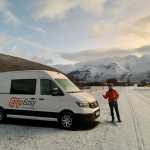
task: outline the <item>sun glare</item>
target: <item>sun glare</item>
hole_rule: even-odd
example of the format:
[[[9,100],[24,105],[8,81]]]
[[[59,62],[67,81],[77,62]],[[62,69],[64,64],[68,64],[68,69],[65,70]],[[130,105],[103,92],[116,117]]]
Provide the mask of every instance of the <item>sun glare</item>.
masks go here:
[[[140,53],[134,53],[134,55],[140,58],[144,55]]]

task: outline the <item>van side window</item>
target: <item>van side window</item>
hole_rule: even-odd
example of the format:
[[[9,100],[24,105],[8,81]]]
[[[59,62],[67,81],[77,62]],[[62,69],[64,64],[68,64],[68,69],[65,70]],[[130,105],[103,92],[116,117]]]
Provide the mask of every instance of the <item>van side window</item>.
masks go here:
[[[48,79],[40,79],[40,94],[43,95],[51,95],[52,94],[52,90],[55,88],[58,88],[56,84],[52,81]]]
[[[11,80],[11,85],[10,94],[27,94],[31,95],[35,94],[36,88],[36,79],[17,79],[15,80]]]

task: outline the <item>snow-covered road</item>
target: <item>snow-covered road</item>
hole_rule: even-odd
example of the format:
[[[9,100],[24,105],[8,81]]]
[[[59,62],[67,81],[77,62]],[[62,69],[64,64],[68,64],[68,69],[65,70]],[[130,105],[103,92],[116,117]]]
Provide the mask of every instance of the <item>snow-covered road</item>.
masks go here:
[[[93,88],[89,91],[98,99],[101,106],[101,118],[99,119],[100,123],[95,125],[93,128],[91,127],[80,128],[75,131],[66,131],[58,128],[58,125],[54,122],[48,122],[21,120],[16,120],[14,124],[11,123],[12,120],[7,120],[6,124],[0,124],[0,150],[150,150],[150,89],[138,89],[122,87],[118,88],[120,95],[119,104],[121,117],[123,121],[121,124],[117,123],[112,125],[109,121],[110,119],[109,108],[107,102],[100,96],[107,90],[100,87],[96,87],[98,88]]]

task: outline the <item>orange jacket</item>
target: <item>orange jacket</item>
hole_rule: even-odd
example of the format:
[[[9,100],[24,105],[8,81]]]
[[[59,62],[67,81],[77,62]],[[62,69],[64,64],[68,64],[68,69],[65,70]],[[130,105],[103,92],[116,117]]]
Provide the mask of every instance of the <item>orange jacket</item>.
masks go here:
[[[106,99],[108,99],[109,103],[111,101],[117,101],[118,97],[119,99],[119,94],[116,90],[112,89],[110,90],[108,90],[105,95],[102,96]]]

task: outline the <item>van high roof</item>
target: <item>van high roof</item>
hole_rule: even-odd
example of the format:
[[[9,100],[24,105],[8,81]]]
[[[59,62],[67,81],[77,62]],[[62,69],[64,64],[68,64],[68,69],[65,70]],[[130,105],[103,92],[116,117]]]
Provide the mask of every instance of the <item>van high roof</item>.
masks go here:
[[[47,70],[23,70],[19,71],[12,71],[4,72],[0,72],[0,77],[1,75],[6,77],[6,76],[10,75],[8,76],[13,75],[18,75],[16,76],[20,75],[25,76],[26,75],[30,75],[30,77],[33,73],[33,75],[37,73],[43,73],[48,75],[51,76],[51,77],[56,79],[57,78],[63,78],[63,79],[67,78],[64,74],[56,71],[53,71],[49,70],[51,71]]]
[[[18,70],[16,71],[10,71],[4,72],[0,72],[0,74],[1,74],[5,73],[3,74],[8,73],[17,73],[30,72],[47,72],[45,73],[49,72],[60,73],[60,72],[48,70]]]

